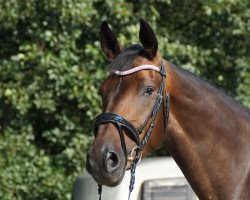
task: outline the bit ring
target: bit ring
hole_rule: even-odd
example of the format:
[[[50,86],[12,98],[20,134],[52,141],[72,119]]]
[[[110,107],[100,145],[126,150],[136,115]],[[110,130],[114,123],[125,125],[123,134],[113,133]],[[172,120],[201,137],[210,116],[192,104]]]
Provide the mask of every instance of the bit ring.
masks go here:
[[[137,159],[135,163],[137,166],[139,164],[142,158],[142,151],[140,151],[138,156],[134,157],[133,155],[135,151],[138,151],[136,150],[140,148],[137,146],[135,146],[131,151],[128,157],[127,156],[127,161],[133,162],[136,158]]]

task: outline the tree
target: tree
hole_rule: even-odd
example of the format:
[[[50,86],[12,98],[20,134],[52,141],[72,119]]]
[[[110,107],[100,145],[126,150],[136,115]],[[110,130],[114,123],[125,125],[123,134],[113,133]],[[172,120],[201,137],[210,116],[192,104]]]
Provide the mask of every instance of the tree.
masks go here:
[[[237,0],[233,1],[223,0],[217,2],[211,1],[189,1],[152,0],[148,1],[140,0],[120,0],[114,1],[96,0],[92,1],[78,0],[23,1],[13,0],[0,0],[0,134],[0,199],[70,199],[72,186],[75,177],[82,171],[85,161],[85,153],[93,138],[91,131],[91,123],[94,117],[100,112],[100,98],[98,94],[98,86],[107,74],[105,68],[108,63],[101,52],[99,40],[99,26],[102,20],[108,20],[117,34],[120,42],[125,47],[133,43],[138,43],[139,18],[145,18],[151,23],[157,34],[161,52],[166,59],[179,66],[194,72],[211,81],[216,85],[223,88],[250,108],[250,76],[249,59],[247,49],[249,32],[247,24],[249,20],[248,14],[247,1]]]

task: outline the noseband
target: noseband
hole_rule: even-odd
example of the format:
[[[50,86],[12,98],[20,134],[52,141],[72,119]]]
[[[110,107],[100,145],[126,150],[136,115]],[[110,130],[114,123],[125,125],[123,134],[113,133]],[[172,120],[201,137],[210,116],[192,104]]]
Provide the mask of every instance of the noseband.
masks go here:
[[[160,74],[162,78],[161,82],[154,105],[151,111],[143,123],[138,130],[128,121],[121,116],[114,113],[106,112],[101,114],[96,117],[93,123],[93,131],[96,138],[98,131],[99,125],[103,124],[110,123],[114,124],[118,130],[121,142],[121,145],[125,155],[126,164],[128,160],[131,161],[131,177],[129,189],[129,195],[128,199],[130,199],[130,195],[133,189],[135,180],[135,172],[136,166],[139,162],[141,160],[141,156],[138,156],[143,149],[148,140],[153,129],[155,120],[160,108],[160,107],[163,102],[164,124],[164,130],[166,133],[166,125],[168,120],[169,114],[169,101],[170,101],[168,93],[166,93],[166,103],[165,105],[163,93],[164,92],[166,75],[165,68],[162,60],[161,65],[161,69],[153,65],[142,65],[126,71],[115,71],[114,74],[121,76],[129,75],[138,71],[145,70],[154,70]],[[136,143],[136,147],[132,150],[131,155],[128,157],[124,134],[123,130],[126,130],[129,135],[130,135],[132,140]],[[142,140],[139,140],[139,136],[143,131],[143,130],[150,121],[150,124]],[[101,200],[101,187],[99,184],[99,195]],[[135,159],[132,154],[135,150]]]

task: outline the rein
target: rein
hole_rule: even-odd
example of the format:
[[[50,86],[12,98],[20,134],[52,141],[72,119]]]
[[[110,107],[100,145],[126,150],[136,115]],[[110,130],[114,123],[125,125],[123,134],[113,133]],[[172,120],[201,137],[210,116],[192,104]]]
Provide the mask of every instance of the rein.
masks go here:
[[[166,133],[166,126],[168,121],[169,113],[169,104],[170,100],[168,92],[166,95],[166,103],[165,105],[163,93],[164,92],[166,75],[165,68],[162,60],[161,63],[161,69],[153,65],[142,65],[126,71],[116,71],[113,73],[119,76],[123,76],[131,74],[141,70],[154,70],[161,75],[162,79],[153,108],[144,122],[138,130],[128,121],[121,116],[114,113],[106,112],[101,114],[96,117],[93,123],[93,131],[96,138],[98,130],[99,125],[107,123],[111,123],[115,124],[119,134],[121,142],[121,145],[125,155],[126,161],[131,161],[131,174],[128,199],[129,200],[134,187],[135,179],[135,172],[137,164],[139,163],[141,159],[142,153],[141,153],[149,138],[153,129],[155,120],[160,108],[161,104],[163,104],[164,120],[164,130]],[[123,129],[126,129],[128,133],[136,144],[135,148],[130,152],[130,156],[128,156],[124,135]],[[150,121],[150,124],[142,140],[139,140],[139,136],[142,132],[145,127]],[[99,200],[101,200],[102,187],[103,186],[99,185],[98,192],[99,196]],[[135,151],[135,157],[133,155]]]

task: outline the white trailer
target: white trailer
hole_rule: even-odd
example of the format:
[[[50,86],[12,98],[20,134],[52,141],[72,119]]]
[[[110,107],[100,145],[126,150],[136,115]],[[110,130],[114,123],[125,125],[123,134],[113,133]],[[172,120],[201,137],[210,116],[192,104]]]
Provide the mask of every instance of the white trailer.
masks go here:
[[[146,158],[137,166],[136,171],[135,187],[131,195],[131,200],[198,200],[190,185],[188,183],[183,174],[173,159],[169,157],[157,157],[155,158]],[[84,173],[77,178],[73,190],[73,200],[98,200],[98,188],[97,184],[89,174],[88,174],[85,169]],[[112,188],[103,186],[102,196],[102,200],[128,200],[128,192],[130,177],[130,171],[126,171],[125,175],[121,184],[116,187]]]

